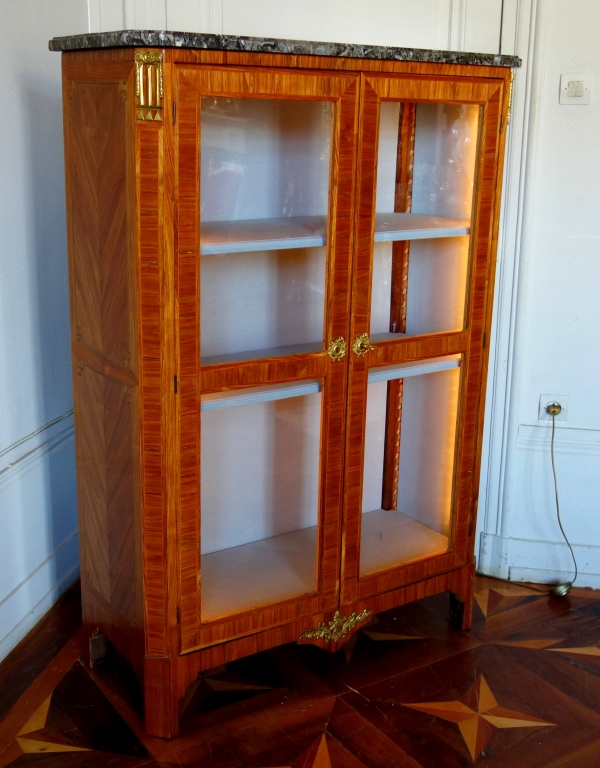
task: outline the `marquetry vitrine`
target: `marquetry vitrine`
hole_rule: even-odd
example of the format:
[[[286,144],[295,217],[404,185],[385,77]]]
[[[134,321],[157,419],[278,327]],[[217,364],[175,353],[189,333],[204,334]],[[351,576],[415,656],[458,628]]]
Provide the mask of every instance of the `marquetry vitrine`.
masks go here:
[[[376,613],[434,593],[451,592],[453,609],[468,629],[473,581],[473,541],[504,142],[510,103],[511,68],[520,62],[506,57],[174,34],[125,32],[55,39],[50,47],[63,51],[64,113],[74,392],[84,623],[90,634],[100,632],[130,660],[144,688],[147,732],[168,737],[178,732],[178,703],[200,671],[282,643],[308,641],[334,652]]]

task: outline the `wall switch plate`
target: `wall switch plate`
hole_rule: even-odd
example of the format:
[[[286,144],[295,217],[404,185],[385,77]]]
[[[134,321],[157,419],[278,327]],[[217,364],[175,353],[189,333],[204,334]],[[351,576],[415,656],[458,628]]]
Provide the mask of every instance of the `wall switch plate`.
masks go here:
[[[540,394],[539,406],[538,421],[545,422],[552,422],[552,417],[546,410],[547,405],[554,403],[559,403],[561,406],[561,411],[555,418],[555,423],[566,423],[568,419],[568,396],[557,394]]]
[[[586,105],[591,103],[591,94],[593,83],[593,75],[589,74],[575,73],[562,73],[560,80],[559,104],[580,105]]]

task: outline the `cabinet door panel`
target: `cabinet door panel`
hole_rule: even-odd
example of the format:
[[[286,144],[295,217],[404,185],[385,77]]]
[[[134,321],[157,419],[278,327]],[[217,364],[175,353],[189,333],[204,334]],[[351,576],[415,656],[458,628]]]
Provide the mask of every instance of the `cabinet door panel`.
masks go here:
[[[394,334],[420,335],[463,328],[469,254],[475,165],[480,114],[479,105],[425,103],[382,101],[380,107],[377,173],[375,230],[373,255],[370,335],[372,340],[384,340]]]
[[[326,252],[333,102],[325,100],[238,98],[206,96],[201,101],[201,198],[200,221],[201,285],[201,350],[203,366],[215,363],[323,350],[326,270]]]
[[[281,399],[265,400],[260,398],[274,395],[269,387],[229,392],[220,398],[204,399],[201,424],[201,522],[202,618],[207,621],[317,591],[317,538],[322,401],[319,382],[310,380],[277,392]]]
[[[448,551],[450,544],[452,500],[460,375],[460,356],[437,359],[435,364],[404,364],[386,372],[394,378],[370,381],[368,387],[366,417],[359,572],[361,577]]]
[[[340,516],[347,365],[326,353],[332,339],[348,338],[350,254],[353,181],[356,156],[358,77],[252,69],[183,66],[179,69],[177,138],[179,235],[177,243],[180,357],[180,562],[182,650],[186,651],[250,633],[337,606],[340,562]]]
[[[356,260],[354,274],[351,340],[364,338],[350,358],[344,542],[343,604],[466,564],[472,542],[468,529],[474,495],[479,402],[483,373],[482,336],[486,320],[486,297],[494,244],[500,101],[504,81],[364,76],[362,96]]]

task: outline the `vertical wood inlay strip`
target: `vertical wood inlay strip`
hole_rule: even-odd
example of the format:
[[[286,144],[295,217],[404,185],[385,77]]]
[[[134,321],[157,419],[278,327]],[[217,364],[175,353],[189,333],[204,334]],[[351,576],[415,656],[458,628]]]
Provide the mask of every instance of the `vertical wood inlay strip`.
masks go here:
[[[388,382],[387,394],[382,499],[382,509],[393,510],[397,509],[403,381],[398,380]],[[410,212],[412,201],[413,172],[416,116],[416,103],[404,101],[401,105],[398,140],[394,208],[394,212]],[[392,244],[392,259],[390,333],[405,333],[406,326],[408,276],[410,241],[397,241]]]
[[[162,280],[162,253],[160,233],[160,160],[162,135],[155,125],[138,123],[138,212],[140,336],[140,356],[142,487],[144,515],[144,576],[146,619],[146,653],[151,656],[166,657],[168,652],[165,619],[167,612],[166,565],[167,559],[165,506],[164,439],[162,420],[162,393],[161,382],[163,323],[160,301]]]

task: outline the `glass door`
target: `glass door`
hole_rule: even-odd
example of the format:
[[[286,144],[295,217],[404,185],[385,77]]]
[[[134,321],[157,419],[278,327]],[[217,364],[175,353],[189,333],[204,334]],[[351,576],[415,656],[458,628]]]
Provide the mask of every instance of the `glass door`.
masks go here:
[[[334,103],[326,100],[259,99],[204,96],[201,102],[200,250],[201,258],[201,353],[203,366],[239,360],[295,355],[323,351],[326,274],[326,253]]]
[[[347,473],[344,545],[345,549],[343,604],[464,565],[467,555],[476,444],[474,425],[482,379],[482,331],[485,320],[485,298],[492,240],[500,83],[379,77],[368,77],[363,82],[361,126],[360,193],[351,339],[349,418]]]
[[[201,439],[196,444],[196,465],[190,468],[195,495],[185,497],[186,480],[182,477],[182,502],[188,505],[179,526],[194,525],[194,537],[183,543],[182,563],[194,565],[182,573],[181,591],[190,601],[182,621],[183,648],[201,647],[338,606],[339,516],[346,379],[345,341],[348,335],[350,240],[357,78],[290,73],[283,78],[274,70],[184,68],[179,77],[179,199],[185,210],[194,207],[194,232],[179,232],[180,368],[190,367],[185,335],[193,312],[200,343],[194,354],[199,420],[191,405],[180,417],[182,434],[195,424]],[[192,370],[189,379],[182,377],[181,405],[194,394]],[[191,462],[188,443],[181,439],[181,462]],[[181,227],[190,227],[188,219],[180,216]]]

